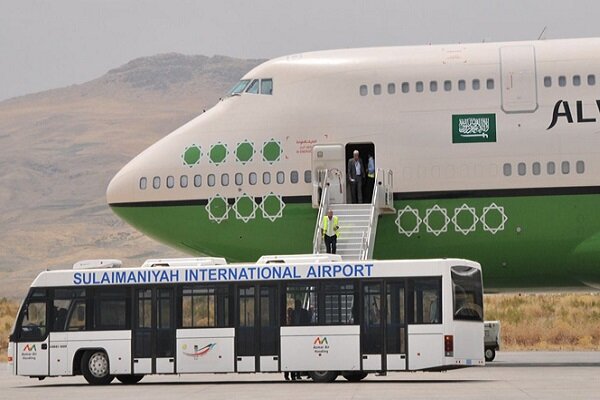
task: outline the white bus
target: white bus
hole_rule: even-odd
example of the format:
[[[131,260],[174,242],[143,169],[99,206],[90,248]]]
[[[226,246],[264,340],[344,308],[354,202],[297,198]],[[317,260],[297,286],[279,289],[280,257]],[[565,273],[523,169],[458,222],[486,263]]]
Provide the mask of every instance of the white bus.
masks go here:
[[[223,259],[156,260],[146,262],[142,268],[119,268],[120,263],[80,263],[71,270],[44,271],[35,279],[19,311],[8,349],[9,368],[13,374],[34,377],[81,375],[91,384],[109,384],[115,377],[124,384],[137,383],[144,375],[159,374],[250,372],[302,372],[318,382],[334,381],[340,374],[349,381],[357,381],[374,372],[427,370],[439,371],[484,364],[483,292],[480,264],[462,259],[360,261],[342,261],[339,256],[308,255],[298,256],[263,257],[257,264],[227,265]]]

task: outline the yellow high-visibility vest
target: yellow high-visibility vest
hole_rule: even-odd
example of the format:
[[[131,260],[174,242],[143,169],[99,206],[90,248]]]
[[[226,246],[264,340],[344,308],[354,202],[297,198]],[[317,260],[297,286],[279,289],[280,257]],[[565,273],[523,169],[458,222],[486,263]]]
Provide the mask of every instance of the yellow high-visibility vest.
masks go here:
[[[323,235],[325,235],[328,229],[329,220],[328,216],[324,216],[323,221]],[[339,228],[336,231],[335,228],[336,226],[339,227],[338,219],[338,217],[337,216],[333,216],[334,231],[337,238],[338,236],[339,238],[340,231],[339,233]]]

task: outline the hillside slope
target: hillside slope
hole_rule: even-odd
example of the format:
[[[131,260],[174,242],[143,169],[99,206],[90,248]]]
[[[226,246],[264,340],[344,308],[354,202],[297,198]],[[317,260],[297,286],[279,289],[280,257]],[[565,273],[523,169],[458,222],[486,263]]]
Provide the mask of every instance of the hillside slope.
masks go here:
[[[46,268],[69,267],[76,260],[90,258],[118,258],[133,266],[148,257],[183,255],[143,236],[118,219],[106,205],[105,190],[111,178],[123,165],[148,146],[213,105],[243,75],[263,60],[243,60],[220,56],[209,57],[167,54],[133,60],[95,80],[82,84],[25,96],[0,102],[0,265],[0,296],[14,297],[22,295],[37,272]]]

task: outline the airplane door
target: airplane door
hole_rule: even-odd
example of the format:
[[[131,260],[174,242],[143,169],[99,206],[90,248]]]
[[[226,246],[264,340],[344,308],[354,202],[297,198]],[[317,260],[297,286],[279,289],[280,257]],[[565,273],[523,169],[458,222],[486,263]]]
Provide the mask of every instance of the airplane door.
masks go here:
[[[345,203],[345,184],[346,180],[345,175],[345,149],[343,145],[331,144],[326,145],[314,145],[312,152],[313,193],[312,200],[313,208],[319,208],[320,202],[320,195],[322,188],[322,184],[324,177],[321,171],[328,170],[327,182],[329,183],[329,204],[336,204]]]
[[[537,96],[536,73],[535,48],[532,46],[509,46],[500,49],[501,67],[501,80],[502,108],[505,113],[527,112],[534,112],[538,107]]]

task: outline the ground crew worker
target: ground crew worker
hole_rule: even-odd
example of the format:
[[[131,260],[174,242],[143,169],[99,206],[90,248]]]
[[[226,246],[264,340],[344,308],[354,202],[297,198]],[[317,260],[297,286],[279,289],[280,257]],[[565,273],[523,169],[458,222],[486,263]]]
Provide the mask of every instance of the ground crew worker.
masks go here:
[[[322,228],[322,234],[325,240],[326,252],[330,254],[336,254],[337,237],[339,236],[339,224],[338,217],[333,215],[333,210],[329,209],[326,216],[323,219]]]

